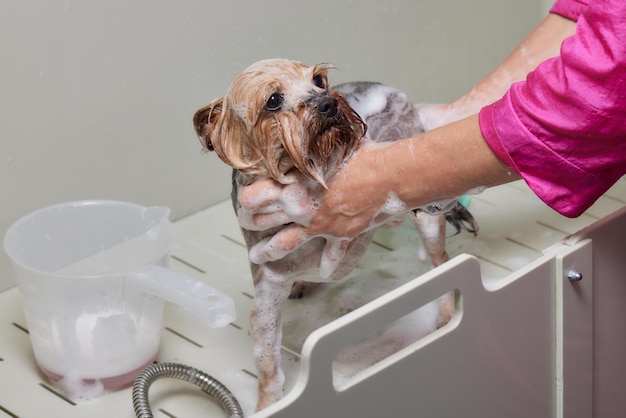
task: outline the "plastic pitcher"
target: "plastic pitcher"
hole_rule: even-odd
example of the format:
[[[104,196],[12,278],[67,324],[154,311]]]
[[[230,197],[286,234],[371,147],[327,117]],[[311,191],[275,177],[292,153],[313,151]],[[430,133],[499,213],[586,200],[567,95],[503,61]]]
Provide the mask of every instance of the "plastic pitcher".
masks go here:
[[[201,282],[167,268],[168,256],[174,240],[173,227],[168,218],[170,210],[164,207],[145,207],[125,202],[109,201],[80,201],[61,204],[41,209],[22,218],[9,228],[4,239],[5,250],[12,260],[20,292],[35,359],[39,367],[51,380],[60,382],[62,387],[71,393],[74,387],[87,384],[105,389],[115,389],[129,385],[143,368],[155,360],[159,346],[164,300],[175,303],[199,318],[211,327],[225,326],[236,318],[232,298]]]

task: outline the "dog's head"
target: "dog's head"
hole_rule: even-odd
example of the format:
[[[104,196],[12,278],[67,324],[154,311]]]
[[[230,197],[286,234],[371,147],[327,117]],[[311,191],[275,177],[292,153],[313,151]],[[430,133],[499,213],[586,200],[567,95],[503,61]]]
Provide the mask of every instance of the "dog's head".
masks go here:
[[[250,66],[234,80],[225,96],[216,100],[197,111],[194,117],[195,128],[202,144],[208,150],[214,150],[223,161],[234,168],[253,177],[270,177],[282,183],[288,182],[285,174],[294,167],[310,178],[325,186],[325,181],[337,171],[338,167],[357,147],[366,130],[366,125],[340,94],[329,88],[327,76],[330,65],[318,64],[310,67],[298,62],[282,59],[260,61]]]

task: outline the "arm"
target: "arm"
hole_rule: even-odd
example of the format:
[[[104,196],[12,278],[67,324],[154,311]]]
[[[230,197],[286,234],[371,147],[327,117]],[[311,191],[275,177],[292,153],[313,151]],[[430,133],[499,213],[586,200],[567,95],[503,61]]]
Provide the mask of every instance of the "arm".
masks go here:
[[[512,82],[522,79],[530,71],[543,59],[557,55],[562,41],[574,31],[577,12],[561,8],[556,11],[571,18],[556,14],[549,14],[541,23],[511,54],[501,65],[463,96],[453,103],[436,105],[419,105],[419,112],[427,131],[432,129],[477,114],[480,108],[494,101],[503,95]],[[310,219],[314,214],[307,210],[311,207],[310,200],[318,200],[311,191],[301,191],[300,195],[305,196],[298,213],[287,213],[280,205],[281,193],[294,193],[293,189],[297,185],[285,186],[269,180],[254,184],[243,189],[240,199],[242,203],[246,219],[241,219],[247,228],[261,230],[291,222],[297,219]],[[271,211],[264,209],[271,205],[278,209]],[[576,0],[561,0],[560,3],[574,2]]]
[[[303,230],[309,235],[322,233],[337,236],[353,236],[368,228],[372,219],[378,224],[393,213],[380,213],[381,208],[392,194],[404,203],[405,208],[417,208],[434,201],[456,197],[478,186],[488,187],[519,179],[494,154],[486,144],[479,129],[477,115],[425,133],[421,135],[392,143],[381,149],[371,150],[365,147],[330,181],[328,190],[324,192],[320,205],[310,226]]]
[[[501,96],[513,82],[523,78],[544,58],[556,55],[563,40],[575,30],[574,22],[585,5],[579,0],[559,0],[557,4],[578,4],[576,12],[559,10],[547,17],[500,66],[456,102],[445,105],[426,105],[419,109],[427,129],[443,127],[415,138],[397,142],[376,155],[364,147],[329,183],[330,191],[305,191],[308,200],[321,202],[320,209],[315,212],[304,210],[295,216],[282,210],[280,202],[284,187],[271,182],[258,183],[243,189],[241,197],[242,204],[249,214],[250,224],[259,229],[263,229],[296,221],[305,226],[294,224],[286,227],[255,251],[257,263],[280,258],[315,235],[353,236],[363,230],[380,223],[385,216],[379,212],[392,191],[409,207],[417,207],[436,200],[457,196],[474,187],[497,185],[519,178],[498,159],[483,137],[476,116],[465,118],[477,113],[481,108]],[[271,212],[264,209],[271,205],[275,209]],[[454,125],[442,126],[458,120]],[[406,178],[420,179],[412,182]],[[307,203],[302,208],[313,207]]]
[[[428,130],[459,120],[478,113],[480,109],[502,97],[512,83],[524,79],[529,72],[535,69],[538,64],[547,59],[558,55],[561,44],[563,40],[574,33],[576,22],[561,15],[550,13],[540,24],[537,28],[530,33],[500,65],[465,94],[453,103],[437,105],[422,105],[418,107],[424,127]]]
[[[321,190],[318,198],[319,206],[315,212],[307,215],[310,220],[307,226],[292,223],[250,252],[252,261],[258,263],[279,259],[314,236],[352,237],[368,229],[381,225],[389,217],[405,211],[409,208],[416,208],[437,200],[456,197],[475,187],[481,186],[488,187],[515,180],[520,178],[497,158],[485,142],[478,124],[478,115],[468,118],[425,133],[415,137],[391,143],[382,148],[378,145],[374,149],[364,145],[328,183],[328,190]],[[243,190],[241,199],[246,205],[264,207],[267,201],[253,203],[257,185],[252,185]],[[256,225],[284,221],[289,218],[280,211],[258,216]],[[404,208],[399,208],[397,213],[381,209],[391,195],[404,202]],[[281,196],[278,188],[274,197]]]
[[[480,113],[480,125],[485,139],[500,159],[519,172],[529,186],[547,205],[566,216],[577,217],[592,204],[626,172],[626,38],[624,19],[626,15],[626,2],[619,0],[594,0],[580,15],[576,29],[576,34],[563,42],[561,53],[558,57],[544,61],[522,82],[513,84],[502,99],[482,109]]]

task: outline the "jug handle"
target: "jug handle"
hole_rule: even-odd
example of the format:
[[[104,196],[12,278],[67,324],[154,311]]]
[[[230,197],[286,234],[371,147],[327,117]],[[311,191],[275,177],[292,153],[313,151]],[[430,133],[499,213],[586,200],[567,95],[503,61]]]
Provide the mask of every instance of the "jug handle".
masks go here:
[[[211,328],[223,327],[234,321],[236,317],[234,302],[231,297],[201,281],[197,280],[186,275],[167,268],[155,265],[151,265],[124,274],[128,285],[137,287],[141,292],[155,296],[179,306],[202,321]]]

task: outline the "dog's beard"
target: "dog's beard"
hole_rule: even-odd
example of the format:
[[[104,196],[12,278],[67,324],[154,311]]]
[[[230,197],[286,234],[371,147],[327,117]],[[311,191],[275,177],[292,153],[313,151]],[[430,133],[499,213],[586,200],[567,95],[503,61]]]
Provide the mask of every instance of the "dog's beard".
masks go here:
[[[313,127],[307,132],[320,132],[310,136],[304,135],[303,140],[303,157],[304,169],[297,164],[298,168],[313,179],[325,186],[325,182],[336,173],[342,163],[357,149],[361,139],[365,133],[366,127],[356,113],[349,118],[342,113],[338,119],[329,126],[325,123],[313,123]]]
[[[268,168],[273,178],[279,181],[284,178],[284,174],[291,168],[295,167],[307,177],[319,183],[325,187],[328,180],[339,169],[341,164],[357,149],[366,131],[366,125],[355,111],[349,107],[342,96],[334,95],[338,102],[338,112],[331,117],[320,116],[318,112],[309,108],[299,117],[292,113],[288,113],[276,116],[280,139],[284,152],[277,161],[277,167],[272,167],[269,163]]]

